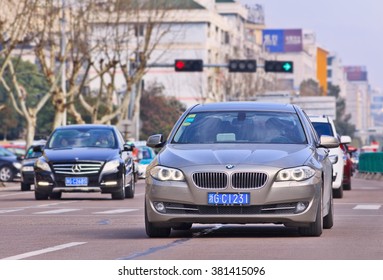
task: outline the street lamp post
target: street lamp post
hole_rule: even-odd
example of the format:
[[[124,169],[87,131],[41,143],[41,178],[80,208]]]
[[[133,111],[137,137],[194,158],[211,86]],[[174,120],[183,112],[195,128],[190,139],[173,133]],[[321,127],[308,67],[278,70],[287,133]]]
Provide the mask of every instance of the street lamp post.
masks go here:
[[[66,126],[67,122],[67,104],[66,77],[66,63],[65,59],[66,47],[66,25],[65,12],[66,0],[62,0],[62,8],[61,29],[61,56],[62,60],[61,71],[61,89],[63,94],[64,100],[64,109],[62,119],[62,125]]]

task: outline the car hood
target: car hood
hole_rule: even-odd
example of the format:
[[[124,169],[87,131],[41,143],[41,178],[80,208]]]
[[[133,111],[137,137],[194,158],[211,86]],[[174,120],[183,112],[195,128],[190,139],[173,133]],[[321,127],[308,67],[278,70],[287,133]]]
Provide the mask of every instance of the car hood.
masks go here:
[[[110,160],[117,157],[119,153],[118,149],[100,148],[95,149],[93,148],[71,148],[69,149],[45,149],[43,153],[43,157],[48,161],[54,162],[77,161],[103,161]]]
[[[312,149],[309,145],[279,144],[250,144],[206,145],[185,145],[169,144],[160,153],[157,159],[159,164],[167,166],[187,167],[193,165],[224,165],[228,164],[237,165],[265,165],[279,167],[283,167],[303,165],[313,153]]]
[[[25,159],[22,161],[22,165],[25,166],[33,166],[34,164],[37,159],[38,158],[28,158],[30,159]]]

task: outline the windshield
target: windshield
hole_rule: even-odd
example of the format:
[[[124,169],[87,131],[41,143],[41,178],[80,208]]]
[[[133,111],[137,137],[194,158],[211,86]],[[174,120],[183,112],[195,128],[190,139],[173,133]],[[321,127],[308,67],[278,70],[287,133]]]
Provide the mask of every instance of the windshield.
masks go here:
[[[50,139],[46,146],[46,147],[54,149],[77,148],[95,147],[104,148],[117,148],[117,142],[113,130],[109,129],[91,128],[92,129],[87,128],[85,129],[81,129],[62,129],[56,130]]]
[[[38,151],[34,151],[34,147],[30,147],[27,151],[25,158],[28,159],[33,158],[37,158],[41,156],[42,154],[42,152]]]
[[[11,156],[15,156],[16,155],[6,149],[2,147],[0,147],[0,156],[5,157]]]
[[[228,112],[204,112],[193,114],[189,114],[183,121],[171,142],[174,143],[195,144],[218,143],[226,142],[229,143],[275,143],[298,144],[308,143],[302,126],[297,115],[292,113],[282,112],[230,111]]]

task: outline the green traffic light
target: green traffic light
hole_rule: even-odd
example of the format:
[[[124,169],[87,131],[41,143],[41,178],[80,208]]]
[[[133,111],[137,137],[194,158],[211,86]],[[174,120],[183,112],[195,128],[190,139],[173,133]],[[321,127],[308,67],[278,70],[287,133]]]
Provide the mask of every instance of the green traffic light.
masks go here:
[[[291,64],[290,63],[286,63],[283,65],[283,69],[287,72],[289,72],[289,71],[291,68]]]

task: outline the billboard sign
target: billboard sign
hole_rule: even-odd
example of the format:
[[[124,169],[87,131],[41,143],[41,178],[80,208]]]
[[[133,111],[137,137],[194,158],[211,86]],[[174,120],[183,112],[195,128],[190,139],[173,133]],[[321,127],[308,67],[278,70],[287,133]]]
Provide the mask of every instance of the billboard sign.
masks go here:
[[[302,29],[264,29],[263,32],[263,43],[267,51],[273,53],[298,52],[303,51],[302,36]]]
[[[362,66],[345,66],[344,68],[346,75],[348,81],[366,81],[368,80],[366,67]]]

